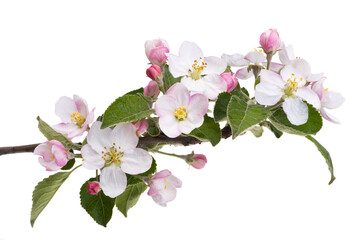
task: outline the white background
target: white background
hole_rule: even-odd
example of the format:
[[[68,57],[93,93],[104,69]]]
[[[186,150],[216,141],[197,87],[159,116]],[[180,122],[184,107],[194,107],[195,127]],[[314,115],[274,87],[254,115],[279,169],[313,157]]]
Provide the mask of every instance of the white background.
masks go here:
[[[249,133],[233,141],[224,139],[215,149],[208,144],[186,148],[166,148],[168,152],[188,153],[193,149],[208,156],[208,164],[202,171],[191,168],[179,160],[156,155],[159,170],[167,168],[183,181],[183,186],[178,192],[177,198],[165,208],[158,206],[145,193],[125,219],[115,208],[107,229],[97,225],[80,205],[78,193],[81,185],[95,173],[84,169],[78,169],[64,184],[37,220],[34,228],[30,228],[30,217],[32,190],[38,182],[49,175],[31,153],[0,156],[0,239],[8,240],[19,239],[155,239],[264,239],[346,239],[357,239],[357,172],[355,128],[356,110],[356,13],[351,1],[199,1],[90,1],[31,1],[1,0],[0,8],[0,146],[19,145],[46,141],[37,129],[36,115],[53,124],[60,122],[54,112],[54,105],[59,97],[77,94],[86,99],[90,107],[96,107],[96,116],[102,113],[111,102],[119,96],[149,83],[144,71],[148,67],[143,45],[146,40],[161,37],[169,41],[171,53],[177,53],[182,40],[195,41],[207,55],[246,53],[259,45],[259,34],[270,28],[277,28],[283,41],[294,46],[296,55],[310,61],[314,73],[324,72],[328,79],[325,86],[332,90],[342,92],[346,99],[345,105],[333,112],[342,122],[340,126],[325,121],[323,128],[316,137],[331,153],[335,168],[336,181],[328,187],[330,175],[324,160],[312,143],[302,137],[285,135],[278,140],[267,130],[261,139],[256,139]],[[242,85],[253,84],[251,80]]]

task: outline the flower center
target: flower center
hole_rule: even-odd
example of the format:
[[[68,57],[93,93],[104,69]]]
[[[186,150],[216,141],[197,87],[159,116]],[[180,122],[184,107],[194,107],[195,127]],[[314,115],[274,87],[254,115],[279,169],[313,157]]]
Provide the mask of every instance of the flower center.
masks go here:
[[[71,114],[71,121],[78,125],[79,126],[83,126],[81,125],[85,122],[85,118],[82,116],[81,115],[79,112],[75,112]]]
[[[182,106],[178,108],[177,108],[175,112],[174,113],[175,116],[178,121],[182,121],[186,119],[187,117],[186,107]]]
[[[121,164],[121,158],[123,157],[124,153],[124,152],[119,151],[120,147],[117,148],[115,145],[115,143],[112,144],[114,145],[110,148],[104,147],[107,152],[102,151],[103,157],[102,155],[102,159],[106,162],[104,163],[107,167],[108,166],[111,164],[115,164],[116,166],[120,166]]]
[[[192,70],[189,70],[189,78],[190,76],[193,80],[197,80],[201,79],[201,74],[203,70],[207,67],[207,63],[203,62],[201,56],[199,60],[194,60],[194,62],[192,66]]]
[[[287,84],[283,90],[284,94],[284,97],[282,98],[292,97],[299,87],[300,86],[302,86],[304,79],[302,77],[298,78],[294,73],[292,73],[290,78],[287,80]]]

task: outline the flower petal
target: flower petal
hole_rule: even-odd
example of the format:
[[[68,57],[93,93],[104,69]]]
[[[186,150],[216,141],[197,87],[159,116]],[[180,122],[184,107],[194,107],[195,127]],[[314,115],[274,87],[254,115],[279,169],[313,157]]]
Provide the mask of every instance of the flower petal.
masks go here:
[[[85,118],[87,118],[89,110],[88,111],[88,106],[86,101],[82,98],[77,95],[73,95],[73,99],[75,103],[77,110],[80,114],[82,116]]]
[[[173,115],[177,107],[175,98],[172,96],[171,96],[166,95],[162,96],[156,101],[155,106],[155,111],[158,116],[161,117],[172,114]]]
[[[74,137],[82,135],[86,130],[87,126],[83,125],[85,126],[85,128],[81,128],[77,125],[73,123],[59,123],[61,124],[53,125],[52,127],[54,130],[65,135],[69,140],[73,139]]]
[[[127,185],[127,179],[126,174],[122,171],[120,167],[116,167],[113,163],[111,166],[106,167],[101,171],[100,178],[100,186],[104,193],[106,195],[112,198],[114,198],[123,193]]]
[[[101,122],[95,121],[97,122],[94,122],[88,134],[87,139],[88,145],[89,143],[95,152],[100,153],[104,150],[106,153],[105,147],[110,147],[114,146],[112,145],[111,132],[112,130],[109,128],[103,129],[99,128],[101,127]]]
[[[270,83],[268,82],[261,82],[256,86],[255,93],[255,97],[258,103],[262,105],[272,106],[279,102],[279,101],[283,95],[282,89],[278,86]]]
[[[175,99],[176,106],[178,107],[183,106],[187,106],[190,97],[190,93],[186,86],[184,84],[180,83],[175,83],[174,85],[170,87],[166,93],[166,95],[171,96]]]
[[[327,120],[336,124],[340,124],[340,122],[337,118],[333,116],[329,113],[328,113],[323,107],[320,111],[321,116]]]
[[[197,93],[201,93],[207,96],[209,100],[214,100],[218,97],[219,93],[223,92],[227,90],[227,85],[224,79],[218,75],[214,74],[210,74],[199,80],[196,81],[201,81],[203,86],[202,90],[199,92]]]
[[[71,114],[77,112],[77,108],[75,103],[73,99],[69,98],[70,97],[63,96],[56,102],[55,107],[55,112],[57,116],[61,118],[62,121],[66,123],[70,123],[71,121]]]
[[[321,99],[323,95],[325,88],[324,89],[323,84],[326,78],[322,78],[322,79],[318,81],[313,83],[311,89],[312,87],[312,89],[319,97]]]
[[[298,98],[286,98],[283,104],[283,109],[286,114],[288,119],[292,124],[297,125],[301,125],[307,122],[308,118],[308,109],[307,105],[303,101]]]
[[[296,92],[296,96],[300,97],[301,98],[309,103],[313,105],[314,108],[319,109],[320,109],[321,105],[320,99],[319,98],[317,94],[311,89],[306,87],[301,87],[303,88],[298,88]]]
[[[333,109],[337,108],[341,106],[345,100],[345,99],[340,93],[332,91],[326,91],[328,92],[324,92],[321,101],[321,105],[326,108],[329,109]]]
[[[138,143],[139,139],[136,133],[136,128],[133,124],[129,123],[122,123],[124,124],[119,124],[113,129],[111,133],[110,138],[112,142],[112,146],[114,142],[116,147],[120,147],[120,151],[125,151],[123,152],[130,151],[134,149],[135,149]]]
[[[245,80],[253,76],[253,72],[252,70],[248,72],[248,68],[246,67],[240,69],[236,72],[235,77],[239,79]]]
[[[104,166],[104,162],[105,162],[102,157],[102,154],[97,153],[88,143],[81,148],[81,152],[83,159],[82,166],[90,170],[93,170],[102,168]]]
[[[173,54],[167,54],[168,58],[169,70],[170,72],[175,78],[188,75],[188,72],[192,64],[190,66],[190,63],[187,63],[178,56],[177,56]]]
[[[238,54],[229,55],[227,54],[223,54],[221,58],[225,60],[229,66],[236,67],[240,67],[247,66],[249,65],[249,61],[245,59],[244,60],[244,55]]]
[[[281,45],[281,50],[279,52],[279,58],[282,63],[282,64],[286,65],[290,64],[293,59],[295,59],[294,51],[292,46],[291,45],[285,46],[285,45],[283,42]]]
[[[277,87],[283,88],[286,84],[286,83],[279,74],[276,73],[272,71],[268,70],[261,70],[260,78],[260,82],[263,83],[268,83],[272,85],[279,86]]]
[[[175,187],[177,188],[181,188],[182,186],[182,181],[173,175],[169,175],[171,176],[168,176],[166,180]]]
[[[304,80],[308,80],[309,77],[311,73],[311,67],[309,63],[306,60],[302,59],[293,59],[290,64],[284,67],[281,71],[281,75],[282,77],[285,81],[290,78],[292,74],[299,75],[297,78],[301,77],[299,76],[303,77]]]
[[[202,50],[198,46],[198,45],[192,42],[184,41],[180,47],[179,52],[179,56],[181,60],[185,62],[188,66],[191,66],[194,62],[194,60],[199,60],[204,57]]]
[[[248,52],[250,53],[246,54],[245,59],[249,61],[254,64],[259,64],[265,61],[266,59],[266,57],[264,53],[258,51],[254,51],[252,52]]]
[[[321,80],[327,77],[324,77],[324,73],[319,73],[317,74],[310,74],[309,78],[308,76],[308,81],[311,82],[316,82]]]
[[[195,94],[190,97],[189,102],[187,106],[187,113],[188,115],[193,114],[201,116],[204,116],[206,113],[208,109],[208,105],[209,105],[208,99],[205,95],[201,94]]]
[[[204,62],[207,63],[206,68],[203,70],[202,75],[213,74],[218,74],[218,75],[222,73],[226,70],[227,66],[227,63],[222,59],[217,57],[211,56],[210,57],[206,57],[204,58]]]
[[[152,158],[150,154],[146,151],[140,148],[137,148],[130,151],[126,151],[124,152],[124,156],[122,158],[121,169],[126,173],[135,175],[138,174],[143,173],[150,169],[152,162]]]
[[[68,161],[67,155],[68,157],[67,150],[62,148],[55,145],[53,145],[52,148],[52,152],[55,158],[56,165],[59,165],[57,166],[62,167],[66,165]]]
[[[180,135],[181,133],[179,127],[179,121],[175,118],[174,114],[170,115],[163,116],[159,118],[159,124],[160,128],[166,136],[171,137],[169,138],[174,138]]]

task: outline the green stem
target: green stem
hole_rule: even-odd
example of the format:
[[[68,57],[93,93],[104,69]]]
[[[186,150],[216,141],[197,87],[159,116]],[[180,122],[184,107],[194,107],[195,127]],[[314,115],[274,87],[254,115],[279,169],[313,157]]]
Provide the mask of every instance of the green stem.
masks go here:
[[[168,153],[157,150],[152,150],[152,152],[161,154],[169,156],[176,157],[181,159],[185,159],[185,156],[181,155],[177,155],[172,153]]]
[[[267,70],[269,70],[271,61],[272,61],[273,54],[272,53],[268,53],[267,56]]]

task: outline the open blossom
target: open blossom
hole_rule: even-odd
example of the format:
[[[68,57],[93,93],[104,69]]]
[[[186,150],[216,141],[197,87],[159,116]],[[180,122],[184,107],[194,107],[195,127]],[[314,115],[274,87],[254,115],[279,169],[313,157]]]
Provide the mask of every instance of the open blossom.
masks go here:
[[[154,81],[150,81],[146,87],[144,89],[144,95],[148,97],[157,98],[159,96],[160,92],[159,88],[158,83]]]
[[[227,90],[225,91],[229,92],[233,91],[238,84],[238,80],[234,75],[233,73],[228,72],[226,73],[221,74],[221,76],[225,81],[227,86]]]
[[[63,167],[67,164],[69,154],[65,147],[59,141],[55,140],[51,140],[41,144],[37,146],[34,150],[34,154],[40,156],[38,160],[41,165],[45,167],[47,171],[56,171]]]
[[[281,40],[278,33],[276,29],[270,29],[261,34],[260,39],[260,43],[265,53],[275,54],[278,49],[279,49],[281,44]]]
[[[194,93],[202,93],[212,100],[216,99],[219,93],[226,91],[227,87],[225,81],[220,76],[225,70],[227,66],[226,62],[222,59],[217,57],[204,57],[202,50],[194,43],[185,41],[182,44],[179,50],[179,55],[168,54],[168,58],[169,70],[175,78],[182,77],[181,81],[188,89],[190,91]]]
[[[151,155],[146,151],[140,148],[136,148],[139,140],[137,135],[135,126],[130,123],[119,124],[113,129],[109,128],[101,129],[101,122],[95,122],[92,126],[88,134],[87,139],[88,144],[84,145],[81,150],[83,161],[83,166],[90,170],[101,169],[100,180],[100,186],[105,195],[114,198],[122,193],[125,189],[127,185],[127,178],[125,173],[135,175],[145,172],[151,167],[152,159]]]
[[[306,123],[308,119],[308,106],[302,101],[304,100],[313,105],[316,109],[320,109],[320,100],[316,93],[308,87],[305,86],[308,82],[307,78],[310,74],[310,66],[304,59],[296,59],[294,64],[285,66],[281,71],[281,75],[269,70],[261,70],[260,83],[256,86],[255,93],[255,98],[259,104],[271,106],[277,104],[281,99],[284,101],[282,105],[283,109],[291,123],[295,125],[300,125]]]
[[[75,137],[80,136],[87,130],[89,124],[93,123],[94,117],[94,109],[89,113],[87,102],[79,96],[74,95],[72,99],[68,97],[64,96],[60,98],[57,102],[55,106],[55,111],[56,115],[60,117],[63,122],[59,124],[52,126],[54,130],[55,130],[67,136],[67,138],[71,140]]]
[[[162,65],[166,62],[167,58],[166,54],[169,53],[169,47],[167,42],[163,39],[158,38],[160,39],[149,40],[145,42],[145,52],[147,57],[151,63],[157,65],[161,66]]]
[[[323,118],[334,123],[340,123],[340,121],[329,113],[326,109],[333,109],[337,108],[341,106],[345,100],[343,96],[340,93],[328,90],[328,89],[323,87],[323,84],[325,80],[325,78],[315,83],[314,83],[312,87],[312,90],[319,96],[321,103],[320,113]]]
[[[160,128],[168,137],[173,138],[177,137],[182,133],[188,134],[194,129],[201,126],[203,122],[205,115],[208,109],[208,100],[206,96],[202,94],[195,94],[191,96],[187,88],[181,83],[176,83],[168,89],[165,95],[161,96],[157,101],[155,105],[155,111],[159,118],[159,124]]]
[[[174,176],[172,174],[169,170],[163,170],[157,173],[156,173],[154,177],[150,179],[150,188],[147,195],[151,196],[156,203],[162,206],[167,206],[167,202],[169,202],[175,199],[177,191],[176,188],[181,188],[182,184],[181,180],[180,180]]]

